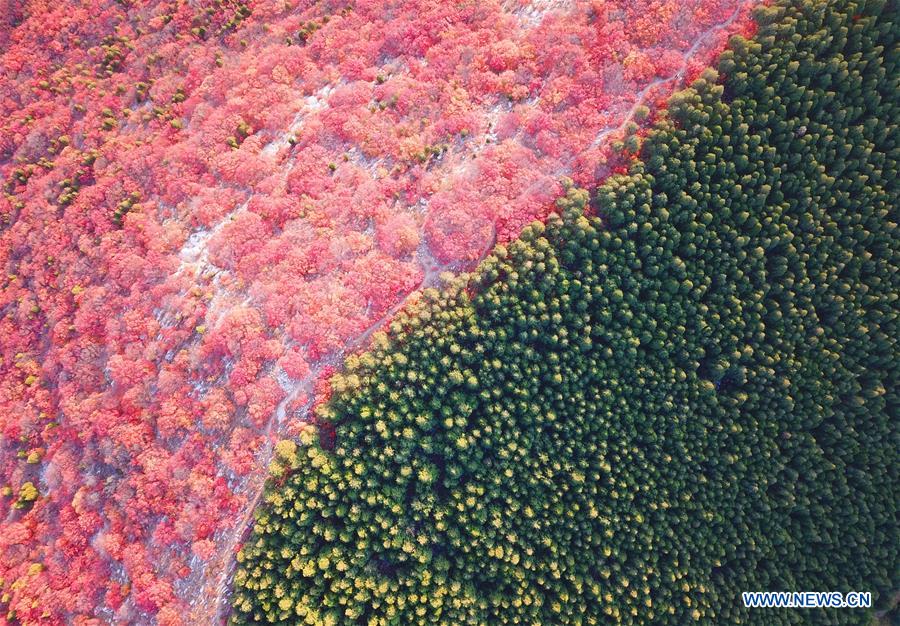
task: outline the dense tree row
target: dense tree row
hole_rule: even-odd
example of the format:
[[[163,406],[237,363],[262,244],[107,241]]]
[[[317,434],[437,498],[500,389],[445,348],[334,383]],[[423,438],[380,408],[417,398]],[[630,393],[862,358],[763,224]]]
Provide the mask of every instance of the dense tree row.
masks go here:
[[[672,100],[669,115],[646,139],[643,162],[603,185],[596,194],[596,217],[585,214],[587,194],[571,187],[547,225],[535,224],[444,293],[431,292],[414,310],[396,320],[370,353],[351,358],[333,385],[336,393],[297,442],[282,442],[252,534],[239,554],[231,623],[411,625],[416,624],[860,624],[867,620],[859,611],[750,611],[740,605],[741,590],[870,590],[881,604],[898,585],[898,313],[898,168],[897,16],[881,1],[784,0],[760,12],[761,29],[754,41],[738,40],[720,62],[721,80],[713,70]]]

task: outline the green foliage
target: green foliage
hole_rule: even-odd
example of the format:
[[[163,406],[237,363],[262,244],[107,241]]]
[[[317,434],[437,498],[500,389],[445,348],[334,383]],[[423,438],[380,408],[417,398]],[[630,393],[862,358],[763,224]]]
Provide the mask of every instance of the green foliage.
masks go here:
[[[33,483],[29,481],[23,484],[20,489],[17,500],[13,505],[15,509],[22,509],[29,508],[38,497],[39,493],[37,489]]]
[[[296,470],[299,466],[299,461],[297,455],[297,444],[289,440],[281,440],[275,446],[274,453],[274,457],[269,466],[269,471],[273,478],[278,479],[282,478],[287,471]]]
[[[313,21],[309,21],[301,27],[297,34],[297,40],[300,45],[305,45],[313,34],[322,27],[321,23]]]
[[[597,217],[584,215],[587,193],[570,188],[547,225],[535,224],[441,294],[429,290],[423,303],[391,324],[396,340],[349,362],[339,390],[320,414],[335,430],[320,439],[311,425],[296,447],[280,444],[275,473],[249,539],[238,556],[232,623],[409,625],[608,624],[859,624],[867,618],[858,611],[748,611],[739,604],[741,590],[870,590],[882,598],[898,586],[897,392],[898,194],[897,28],[884,3],[812,2],[780,3],[761,12],[762,25],[755,41],[737,40],[721,60],[722,83],[712,71],[672,101],[670,112],[644,142],[645,161],[597,190]]]

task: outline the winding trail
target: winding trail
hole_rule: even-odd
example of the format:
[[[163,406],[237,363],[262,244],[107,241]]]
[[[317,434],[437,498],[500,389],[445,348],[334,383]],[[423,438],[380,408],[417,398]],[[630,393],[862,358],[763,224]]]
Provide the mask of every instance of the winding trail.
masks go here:
[[[633,121],[637,111],[641,106],[645,106],[649,95],[663,86],[673,83],[682,86],[691,61],[697,54],[704,44],[708,43],[711,37],[717,33],[724,31],[736,22],[745,6],[738,6],[725,22],[714,25],[701,33],[691,47],[684,55],[682,66],[673,74],[667,77],[656,78],[639,91],[636,95],[635,101],[623,119],[620,124],[604,128],[597,135],[590,147],[600,147],[611,135],[621,133]]]
[[[284,399],[280,401],[264,433],[266,444],[258,456],[269,461],[272,457],[277,434],[285,424],[289,416],[292,420],[309,421],[315,400],[313,395],[315,383],[325,371],[340,366],[345,356],[366,347],[373,334],[390,322],[423,288],[441,286],[441,274],[448,272],[455,274],[475,267],[489,255],[497,241],[495,232],[476,260],[466,265],[455,263],[442,264],[435,260],[424,240],[417,251],[418,260],[424,271],[424,277],[417,289],[413,290],[361,333],[348,342],[343,350],[330,354],[314,365],[308,376],[293,384]],[[228,609],[226,602],[236,567],[235,559],[231,559],[220,568],[221,573],[216,577],[210,577],[205,589],[192,603],[192,618],[207,623],[219,622],[224,619]],[[250,530],[255,511],[264,493],[264,487],[268,476],[267,472],[258,472],[251,480],[245,491],[256,494],[245,510],[240,522],[221,539],[225,545],[237,546]],[[308,396],[303,406],[289,413],[289,407],[302,395]],[[210,597],[214,598],[211,603],[205,600]]]

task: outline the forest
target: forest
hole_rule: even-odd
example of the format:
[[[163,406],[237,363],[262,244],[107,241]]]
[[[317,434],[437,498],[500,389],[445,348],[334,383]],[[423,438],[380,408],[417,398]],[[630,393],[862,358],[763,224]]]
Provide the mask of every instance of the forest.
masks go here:
[[[858,612],[758,613],[738,605],[742,589],[872,589],[886,606],[897,587],[898,535],[897,425],[897,206],[897,57],[881,59],[878,51],[897,48],[897,24],[874,3],[865,14],[786,3],[757,12],[760,29],[754,40],[739,39],[687,90],[675,94],[626,176],[614,176],[591,194],[570,185],[547,222],[530,224],[510,246],[500,246],[475,270],[398,318],[373,351],[351,359],[333,381],[334,394],[296,441],[279,442],[266,495],[239,558],[232,624],[725,624],[861,624]]]
[[[0,0],[0,624],[367,624],[887,624],[898,618],[898,264],[898,34],[895,0],[41,0]],[[876,604],[868,610],[758,610],[740,605],[742,590],[872,591]]]

